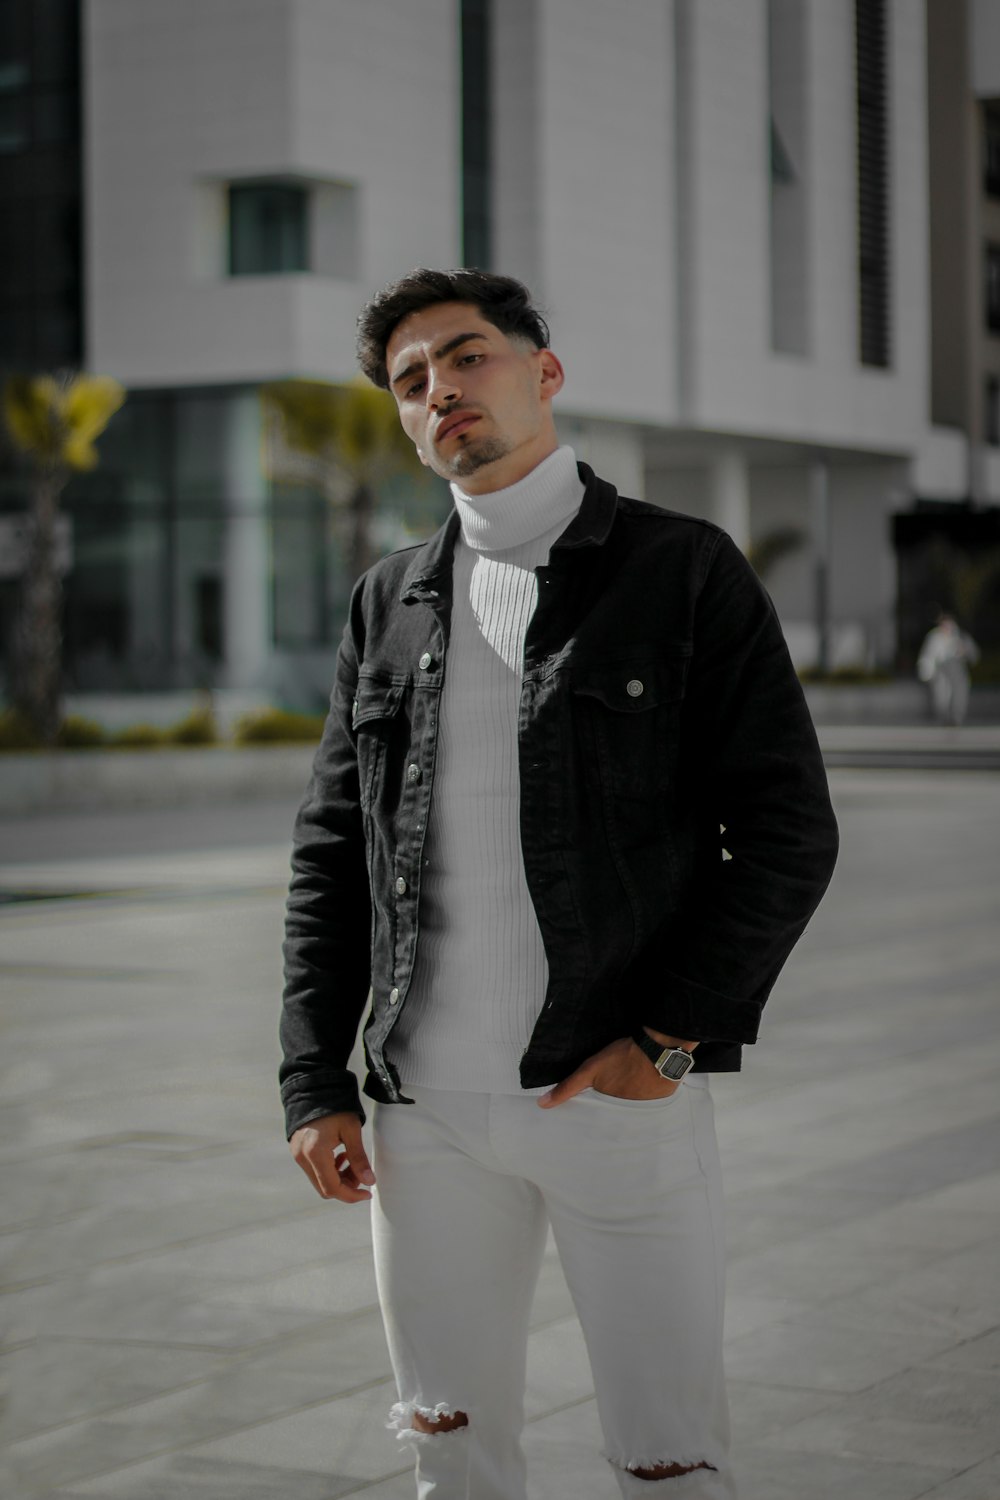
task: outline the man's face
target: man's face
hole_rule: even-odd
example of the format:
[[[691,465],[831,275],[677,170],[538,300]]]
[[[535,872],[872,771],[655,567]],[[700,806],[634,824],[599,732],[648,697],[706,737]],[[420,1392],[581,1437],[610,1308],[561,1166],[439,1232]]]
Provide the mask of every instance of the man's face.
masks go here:
[[[423,462],[447,480],[458,480],[472,494],[504,488],[529,472],[557,445],[550,400],[563,383],[562,369],[552,351],[536,349],[528,340],[511,339],[484,318],[475,306],[456,302],[432,306],[406,317],[394,329],[387,346],[386,360],[390,386],[397,402],[401,423]]]

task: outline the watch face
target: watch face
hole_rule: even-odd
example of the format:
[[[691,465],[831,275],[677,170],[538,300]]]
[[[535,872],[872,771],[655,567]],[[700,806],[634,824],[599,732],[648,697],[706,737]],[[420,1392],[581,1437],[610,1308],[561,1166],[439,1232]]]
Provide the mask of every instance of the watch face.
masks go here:
[[[690,1054],[680,1049],[674,1049],[664,1055],[658,1069],[663,1077],[669,1081],[681,1081],[693,1065],[693,1059]]]

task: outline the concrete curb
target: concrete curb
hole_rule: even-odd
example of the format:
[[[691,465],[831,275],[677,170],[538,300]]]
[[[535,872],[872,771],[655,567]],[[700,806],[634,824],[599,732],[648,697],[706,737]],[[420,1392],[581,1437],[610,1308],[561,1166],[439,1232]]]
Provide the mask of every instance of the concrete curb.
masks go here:
[[[139,750],[85,750],[2,754],[0,758],[0,815],[15,816],[28,813],[96,809],[148,808],[261,800],[301,794],[306,787],[316,746],[309,744],[231,748],[200,747]]]

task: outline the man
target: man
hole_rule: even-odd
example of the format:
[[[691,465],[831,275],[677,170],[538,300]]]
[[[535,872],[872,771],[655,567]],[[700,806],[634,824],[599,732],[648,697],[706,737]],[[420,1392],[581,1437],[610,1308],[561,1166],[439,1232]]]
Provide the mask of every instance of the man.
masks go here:
[[[957,727],[963,724],[968,710],[971,685],[969,666],[979,659],[979,648],[971,636],[960,628],[954,617],[944,611],[939,611],[935,625],[924,638],[917,661],[917,674],[921,681],[929,683],[932,709],[936,722]]]
[[[402,424],[425,464],[451,481],[456,510],[429,543],[384,558],[356,585],[337,665],[331,710],[296,830],[286,947],[283,1090],[292,1153],[322,1196],[352,1203],[371,1198],[378,1286],[400,1398],[391,1421],[416,1450],[419,1497],[524,1500],[526,1471],[520,1445],[528,1316],[549,1223],[586,1337],[608,1457],[623,1496],[678,1491],[691,1500],[732,1500],[722,1368],[722,1209],[708,1074],[736,1069],[778,972],[826,887],[835,859],[836,829],[814,732],[771,605],[740,553],[718,528],[619,496],[558,444],[551,407],[564,373],[522,285],[489,273],[420,271],[381,292],[359,318],[361,368],[396,397]],[[347,1063],[371,986],[365,1092],[375,1100],[375,1173],[361,1143],[362,1105]]]

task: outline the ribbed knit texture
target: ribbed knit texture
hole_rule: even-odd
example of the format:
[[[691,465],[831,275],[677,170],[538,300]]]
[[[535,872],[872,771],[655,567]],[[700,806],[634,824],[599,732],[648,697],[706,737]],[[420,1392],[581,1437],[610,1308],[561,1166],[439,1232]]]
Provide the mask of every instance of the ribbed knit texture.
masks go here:
[[[578,510],[584,494],[572,449],[563,446],[514,487],[474,498],[451,486],[463,528],[454,559],[454,599],[442,697],[434,791],[425,845],[420,901],[418,954],[410,991],[388,1047],[405,1085],[500,1093],[522,1093],[517,1069],[543,1002],[548,976],[542,941],[524,875],[520,841],[517,730],[525,633],[536,603],[537,582],[533,569],[547,561],[550,548]]]

